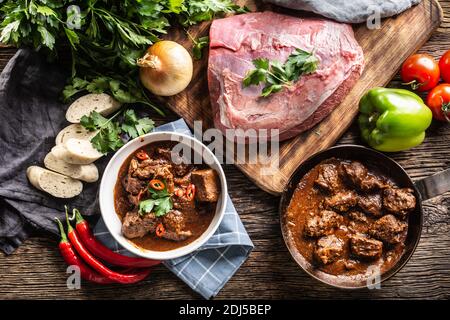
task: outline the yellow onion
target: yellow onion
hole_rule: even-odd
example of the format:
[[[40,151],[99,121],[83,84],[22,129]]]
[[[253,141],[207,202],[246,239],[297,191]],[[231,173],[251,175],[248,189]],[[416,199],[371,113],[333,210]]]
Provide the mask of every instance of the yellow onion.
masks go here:
[[[164,40],[160,41],[149,47],[144,57],[138,59],[137,63],[140,68],[140,79],[143,85],[151,92],[156,95],[163,96],[172,96],[184,90],[189,84],[192,79],[193,71],[193,64],[191,56],[185,48],[176,42]]]

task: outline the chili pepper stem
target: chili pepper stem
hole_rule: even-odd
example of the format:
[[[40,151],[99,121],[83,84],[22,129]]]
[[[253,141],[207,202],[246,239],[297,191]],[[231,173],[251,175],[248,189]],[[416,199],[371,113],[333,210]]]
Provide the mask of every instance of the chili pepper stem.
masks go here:
[[[61,222],[58,218],[55,217],[55,221],[57,222],[59,228],[61,239],[60,241],[61,243],[68,242],[68,240],[66,234],[64,230],[64,228]]]
[[[76,224],[78,224],[84,221],[85,221],[85,220],[78,209],[74,208],[73,211],[73,215],[74,215],[76,220]]]
[[[68,213],[68,209],[66,205],[65,207],[66,221],[67,223],[68,233],[72,232],[73,230],[72,226],[71,226]]]

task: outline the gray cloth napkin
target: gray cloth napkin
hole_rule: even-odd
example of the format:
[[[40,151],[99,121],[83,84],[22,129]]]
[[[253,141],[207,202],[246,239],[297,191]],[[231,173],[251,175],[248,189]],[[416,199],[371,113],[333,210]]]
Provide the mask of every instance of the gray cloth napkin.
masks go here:
[[[55,217],[63,218],[63,210],[64,204],[79,208],[87,215],[98,214],[97,193],[98,183],[84,184],[84,192],[76,198],[65,200],[53,198],[31,186],[26,178],[26,168],[31,165],[43,165],[43,159],[54,145],[56,134],[68,124],[65,119],[65,113],[67,106],[59,100],[61,93],[66,81],[67,74],[55,64],[46,62],[45,57],[28,50],[19,50],[0,74],[0,249],[10,255],[29,235],[33,227],[57,234],[58,232],[54,221]],[[101,172],[109,159],[105,158],[96,163]]]
[[[266,2],[292,9],[308,11],[333,19],[340,22],[353,23],[358,23],[365,22],[376,11],[380,16],[382,18],[393,16],[402,12],[421,2],[421,0],[263,0]]]
[[[253,248],[253,244],[249,237],[229,196],[227,196],[227,203],[224,217],[218,229],[212,237],[201,247],[193,253],[186,256],[165,262],[164,265],[195,291],[202,295],[206,299],[213,297],[218,293],[247,258]],[[109,233],[102,219],[100,219],[95,228],[94,233],[98,239],[110,248],[118,252],[131,255],[117,243]],[[184,120],[180,120],[160,126],[154,131],[168,131],[181,133],[192,135]]]

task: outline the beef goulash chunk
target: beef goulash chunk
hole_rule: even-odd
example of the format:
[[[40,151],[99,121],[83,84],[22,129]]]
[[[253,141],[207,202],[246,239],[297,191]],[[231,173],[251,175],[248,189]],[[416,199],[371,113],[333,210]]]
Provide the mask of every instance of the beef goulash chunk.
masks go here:
[[[367,217],[364,213],[357,211],[352,211],[347,214],[347,215],[349,219],[348,225],[347,226],[349,231],[355,234],[363,234],[367,233],[370,226],[370,225],[369,221]]]
[[[129,239],[138,238],[142,237],[150,233],[153,233],[156,229],[157,224],[157,220],[154,214],[150,213],[142,216],[136,211],[130,211],[124,216],[122,223],[122,232],[125,237]]]
[[[347,211],[358,203],[358,196],[356,192],[352,191],[344,191],[336,193],[334,196],[325,199],[324,204],[327,208],[331,208],[338,211],[342,212],[346,212]]]
[[[348,217],[352,220],[356,222],[367,223],[368,223],[368,219],[366,215],[364,213],[357,211],[352,211],[348,213]]]
[[[189,230],[185,230],[185,224],[186,224],[184,215],[180,211],[176,210],[171,210],[165,215],[161,219],[164,226],[165,230],[163,237],[167,239],[176,241],[180,241],[184,240],[189,237],[192,236],[192,232]]]
[[[168,161],[175,161],[175,163],[172,163],[172,166],[177,177],[178,176],[183,176],[189,173],[189,172],[192,168],[192,166],[186,163],[185,159],[178,154],[174,152],[172,152],[172,150],[168,148],[157,148],[156,150],[158,154],[162,156]]]
[[[361,163],[357,161],[353,161],[350,163],[343,163],[341,167],[344,175],[351,183],[359,189],[366,192],[376,190],[382,189],[388,186],[387,183],[380,178],[368,172],[368,169]]]
[[[352,254],[360,258],[367,259],[373,259],[380,258],[382,253],[383,243],[377,240],[368,238],[364,236],[359,235],[355,235],[351,237],[350,245]]]
[[[185,229],[185,223],[183,214],[180,211],[172,210],[162,217],[158,218],[152,213],[148,213],[140,215],[137,211],[128,212],[124,218],[122,224],[122,232],[128,239],[139,238],[151,233],[154,233],[158,224],[162,223],[164,227],[165,231],[162,237],[174,241],[180,241],[184,240],[192,235],[191,231]]]
[[[324,236],[318,240],[315,251],[315,256],[317,260],[326,265],[333,262],[340,258],[344,251],[344,245],[345,245],[344,241],[339,238],[333,234],[333,235]]]
[[[368,194],[360,196],[359,195],[358,201],[358,205],[363,211],[376,217],[378,217],[382,216],[382,199],[381,194],[377,193],[373,193],[375,194]]]
[[[409,188],[398,189],[400,188],[388,188],[383,191],[383,205],[386,210],[402,218],[406,216],[407,212],[408,213],[415,209],[416,203],[416,199],[413,193],[414,191]]]
[[[308,217],[304,230],[304,234],[310,237],[318,237],[326,235],[333,233],[334,229],[339,227],[340,224],[343,223],[343,217],[335,212],[327,210],[322,210],[318,215],[314,214]]]
[[[208,63],[208,82],[213,115],[215,126],[225,134],[226,129],[240,129],[244,132],[248,129],[261,130],[279,129],[279,140],[285,140],[311,128],[322,120],[340,104],[359,78],[364,68],[364,58],[362,49],[356,41],[352,27],[347,24],[337,23],[327,19],[297,17],[267,11],[237,15],[213,21],[210,30],[210,47]],[[254,70],[253,59],[264,58],[284,64],[287,59],[297,48],[314,53],[320,60],[316,72],[302,77],[300,81],[294,82],[291,88],[282,90],[265,98],[261,98],[261,86],[243,87],[242,80],[250,70]]]
[[[200,170],[196,170],[192,171],[191,176],[192,181],[196,188],[196,200],[203,202],[214,202],[218,201],[218,199],[220,192],[220,187],[217,174],[213,169],[202,169]]]
[[[332,193],[338,189],[339,187],[339,178],[337,169],[335,165],[331,164],[323,164],[319,166],[319,173],[318,177],[315,181],[315,184],[319,186],[325,190]]]
[[[407,223],[399,220],[393,215],[389,214],[389,215],[384,216],[373,223],[372,227],[370,228],[369,233],[375,238],[383,241],[389,244],[396,244],[401,242],[405,240],[407,229]]]

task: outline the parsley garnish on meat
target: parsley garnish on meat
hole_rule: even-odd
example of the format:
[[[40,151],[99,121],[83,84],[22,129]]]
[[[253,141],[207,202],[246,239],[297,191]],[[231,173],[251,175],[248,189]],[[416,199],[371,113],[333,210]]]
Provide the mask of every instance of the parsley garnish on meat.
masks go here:
[[[146,117],[139,119],[133,109],[121,110],[108,119],[104,117],[96,111],[91,112],[89,116],[83,116],[80,121],[81,125],[90,131],[99,131],[91,140],[93,147],[103,154],[110,152],[114,152],[124,145],[124,140],[121,136],[122,133],[126,133],[129,138],[135,138],[151,131],[154,127],[154,122],[150,119]],[[113,121],[123,113],[122,121]]]
[[[163,190],[155,190],[149,187],[149,191],[151,195],[151,199],[144,200],[139,203],[139,213],[142,214],[153,212],[157,218],[164,215],[168,212],[173,209],[173,203],[169,193],[165,187]]]
[[[266,97],[273,93],[279,92],[285,87],[290,87],[303,75],[313,74],[317,69],[319,62],[318,58],[313,53],[305,51],[301,49],[296,49],[288,58],[284,65],[277,61],[270,61],[265,58],[261,58],[253,60],[254,69],[249,71],[243,80],[243,86],[247,87],[251,85],[258,85],[261,83],[265,84],[261,94],[262,97]]]

